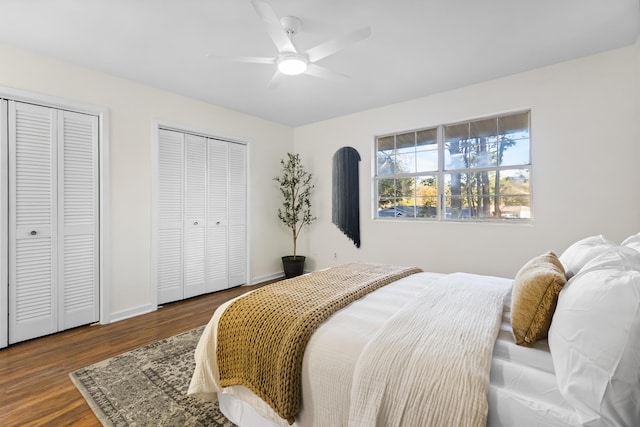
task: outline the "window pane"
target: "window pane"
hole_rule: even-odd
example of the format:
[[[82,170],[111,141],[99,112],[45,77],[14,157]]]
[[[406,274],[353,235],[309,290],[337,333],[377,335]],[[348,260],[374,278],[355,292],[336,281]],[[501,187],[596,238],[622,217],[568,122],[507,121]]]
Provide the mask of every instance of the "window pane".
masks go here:
[[[416,157],[417,167],[416,172],[433,171],[437,171],[438,167],[438,152],[437,133],[437,129],[430,129],[416,132]]]
[[[444,153],[445,159],[445,170],[458,169],[462,169],[468,167],[469,163],[469,124],[467,123],[455,125],[444,126],[444,136],[445,148]]]
[[[467,122],[462,124],[444,126],[444,136],[445,142],[455,141],[463,139],[465,140],[469,138],[469,126]]]
[[[465,156],[465,152],[462,145],[462,140],[454,142],[447,142],[445,145],[444,156],[445,166],[445,170],[462,169],[466,167],[467,161],[467,157]]]
[[[387,136],[385,137],[381,137],[377,138],[377,143],[379,152],[380,151],[390,151],[394,150],[394,136]]]
[[[382,217],[395,216],[395,205],[393,200],[383,199],[382,198],[378,200],[378,217]]]
[[[437,128],[433,128],[431,129],[427,129],[416,132],[416,146],[429,145],[437,145]]]
[[[486,119],[475,121],[470,123],[470,128],[469,137],[476,139],[490,137],[497,137],[497,121],[495,117],[490,119]]]
[[[528,133],[529,129],[529,112],[525,112],[521,113],[507,116],[498,117],[498,127],[499,133],[503,135],[507,134],[518,133],[525,131]]]
[[[503,166],[530,164],[530,158],[529,121],[529,112],[525,112],[517,114],[498,118],[498,126],[500,143],[499,150],[499,164]]]
[[[437,145],[433,150],[429,150],[419,151],[416,153],[417,167],[417,172],[437,171],[438,167],[438,160]]]
[[[496,138],[481,137],[469,141],[466,151],[466,156],[465,161],[469,168],[495,166],[497,162],[497,148],[498,146]]]
[[[423,218],[429,218],[436,219],[438,218],[438,214],[437,197],[423,197],[425,198],[418,197],[416,200],[416,217]]]
[[[505,204],[500,211],[501,215],[501,219],[508,220],[515,220],[522,219],[529,220],[531,217],[530,206],[526,205],[519,204],[518,197],[504,196],[503,195],[502,200]]]
[[[395,189],[395,179],[379,179],[378,182],[378,198],[381,200],[385,200],[389,203],[394,203],[397,196]]]
[[[408,204],[413,205],[413,199],[415,196],[415,178],[398,178],[396,181],[396,188],[398,197],[406,199],[408,198],[404,204]]]
[[[421,197],[432,196],[437,196],[437,177],[432,175],[424,176],[416,177],[416,195]]]
[[[416,155],[415,150],[413,147],[410,151],[398,151],[396,159],[396,173],[416,173]]]
[[[396,207],[394,202],[387,200],[380,199],[378,206],[378,217],[382,218],[387,217],[396,217]]]
[[[528,169],[518,169],[514,170],[507,170],[497,171],[499,184],[499,194],[495,201],[498,208],[497,217],[505,219],[530,219],[530,207],[531,201],[529,171]]]
[[[500,156],[500,166],[526,165],[530,163],[530,144],[529,139],[510,139],[501,137],[499,156]]]
[[[468,215],[468,206],[463,198],[463,188],[466,184],[467,178],[466,174],[459,173],[455,174],[445,174],[445,219],[461,219],[463,206],[467,208],[467,217]]]
[[[377,138],[377,175],[386,175],[393,174],[395,169],[395,162],[394,139],[393,135],[392,136],[384,137]]]
[[[396,158],[397,162],[396,167],[396,173],[412,173],[416,172],[416,155],[415,132],[396,135]]]
[[[437,218],[437,212],[438,214],[437,205],[438,198],[437,191],[437,176],[422,176],[416,178],[416,205],[417,209],[416,216],[426,218]]]
[[[409,148],[413,149],[415,146],[415,131],[407,133],[396,135],[396,149],[400,150]]]
[[[469,219],[469,209],[459,197],[445,197],[445,220],[452,220]]]

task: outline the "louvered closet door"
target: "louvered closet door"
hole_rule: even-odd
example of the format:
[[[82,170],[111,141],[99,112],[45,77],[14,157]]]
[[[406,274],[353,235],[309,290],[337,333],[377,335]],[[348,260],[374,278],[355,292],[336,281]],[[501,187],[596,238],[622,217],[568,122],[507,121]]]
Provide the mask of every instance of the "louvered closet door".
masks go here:
[[[246,269],[247,260],[246,227],[246,217],[247,213],[246,204],[246,192],[247,194],[246,181],[247,170],[246,163],[246,146],[238,143],[229,143],[229,154],[228,158],[229,170],[229,194],[228,198],[229,208],[229,230],[228,234],[229,242],[229,255],[228,259],[229,265],[228,269],[229,273],[229,287],[240,285],[246,283],[247,270]]]
[[[0,349],[6,347],[9,342],[8,338],[9,322],[9,301],[8,282],[9,278],[8,267],[8,222],[8,129],[8,104],[6,100],[0,98]]]
[[[228,243],[227,236],[227,211],[228,207],[227,200],[228,170],[227,166],[228,158],[228,142],[208,138],[208,151],[207,155],[208,163],[207,222],[207,291],[212,292],[228,288],[227,277],[228,273],[227,252]]]
[[[158,271],[157,282],[159,303],[174,301],[246,283],[246,147],[240,144],[171,130],[160,129],[159,133],[158,194],[158,213],[157,246],[155,258]]]
[[[51,109],[11,101],[9,105],[9,245],[9,311],[10,315],[9,342],[14,343],[58,331],[58,296],[56,236],[57,232],[56,214],[57,210],[57,156],[53,145],[57,135],[56,111]]]
[[[158,175],[158,219],[159,217],[157,244],[157,271],[158,301],[162,303],[183,299],[183,231],[184,141],[184,134],[177,132],[165,130],[159,130],[159,137],[158,158],[159,156]]]
[[[205,276],[206,211],[206,195],[207,175],[206,171],[207,163],[207,143],[205,137],[185,134],[185,180],[184,237],[185,241],[184,248],[184,264],[185,268],[184,281],[184,299],[206,293]]]
[[[59,329],[62,330],[94,322],[99,319],[99,284],[98,277],[99,265],[98,242],[99,231],[98,208],[98,117],[65,111],[58,111],[58,165],[58,192],[59,196],[58,209],[58,269],[60,276],[59,317]]]
[[[98,124],[97,117],[11,101],[9,105],[9,259],[10,319],[9,342],[13,343],[97,321],[99,317],[98,208],[97,168]]]

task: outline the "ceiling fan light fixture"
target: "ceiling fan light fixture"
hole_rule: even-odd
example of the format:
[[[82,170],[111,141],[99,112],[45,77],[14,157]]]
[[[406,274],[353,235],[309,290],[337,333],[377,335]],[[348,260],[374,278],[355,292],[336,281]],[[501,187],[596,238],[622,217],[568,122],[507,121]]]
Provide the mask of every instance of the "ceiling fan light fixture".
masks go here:
[[[297,54],[291,54],[287,55],[283,55],[278,61],[278,70],[282,73],[288,75],[297,75],[302,74],[306,70],[308,61],[304,56]]]

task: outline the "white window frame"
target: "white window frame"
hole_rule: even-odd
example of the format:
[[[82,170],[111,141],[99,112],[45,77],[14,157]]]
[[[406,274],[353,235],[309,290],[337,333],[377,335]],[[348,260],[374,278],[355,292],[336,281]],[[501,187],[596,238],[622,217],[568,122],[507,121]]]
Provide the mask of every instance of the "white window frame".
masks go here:
[[[530,224],[532,219],[533,192],[532,187],[532,179],[533,170],[531,158],[532,143],[531,120],[531,109],[526,109],[466,120],[458,122],[442,124],[434,126],[374,136],[373,164],[372,199],[373,219],[382,221],[395,220],[427,222],[499,223]],[[484,167],[473,167],[469,166],[455,169],[447,169],[445,164],[446,148],[444,131],[446,127],[460,125],[518,115],[528,113],[528,163],[504,165],[495,165]],[[529,200],[529,212],[514,220],[510,220],[509,216],[491,217],[472,216],[460,218],[447,218],[446,187],[445,176],[453,174],[467,174],[485,172],[524,170],[528,170]],[[437,129],[437,169],[425,170],[418,170],[414,172],[404,173],[379,174],[378,151],[378,141],[383,138],[393,137],[397,143],[396,137],[409,133],[415,133]],[[434,176],[437,180],[436,216],[432,217],[420,217],[415,215],[418,204],[414,203],[414,216],[406,216],[399,210],[395,208],[395,215],[380,215],[379,204],[380,199],[379,190],[379,180],[387,179],[416,178],[425,176]],[[394,153],[397,153],[397,148],[393,148]],[[418,197],[414,195],[414,200]]]

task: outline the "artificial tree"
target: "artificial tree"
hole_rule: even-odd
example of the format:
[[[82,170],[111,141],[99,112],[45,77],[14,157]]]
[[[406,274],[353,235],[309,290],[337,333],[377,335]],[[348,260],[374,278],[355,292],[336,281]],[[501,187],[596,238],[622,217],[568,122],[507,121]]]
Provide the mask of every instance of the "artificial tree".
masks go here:
[[[312,223],[316,219],[311,212],[310,194],[314,186],[311,182],[312,174],[307,171],[302,164],[298,153],[287,153],[286,159],[281,159],[282,171],[281,175],[274,178],[278,183],[282,198],[282,207],[278,209],[278,218],[291,232],[293,244],[293,255],[282,257],[286,277],[291,277],[301,274],[304,268],[305,257],[297,254],[297,240],[304,226]],[[288,271],[287,263],[293,263],[295,271]]]

